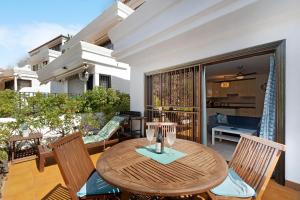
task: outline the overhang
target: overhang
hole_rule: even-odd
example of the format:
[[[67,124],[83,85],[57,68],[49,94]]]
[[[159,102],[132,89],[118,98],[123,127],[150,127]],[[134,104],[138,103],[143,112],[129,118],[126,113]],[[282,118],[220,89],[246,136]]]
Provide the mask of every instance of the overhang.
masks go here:
[[[51,60],[56,58],[60,56],[61,54],[61,52],[50,49],[46,48],[48,47],[44,47],[40,49],[35,51],[35,52],[31,54],[30,60],[30,64],[33,65],[40,63],[44,61],[48,61],[50,62]]]
[[[77,44],[78,42],[83,41],[95,44],[99,44],[102,40],[103,42],[108,39],[107,33],[111,28],[134,12],[134,10],[122,3],[118,1],[91,22],[81,30],[75,35],[67,42],[63,45],[63,49],[67,50],[68,49]]]
[[[0,75],[0,79],[3,80],[9,80],[15,78],[13,77],[17,77],[22,79],[23,78],[37,78],[37,73],[33,71],[25,70],[19,69],[21,68],[14,67],[16,68],[11,68],[3,70],[1,74]]]
[[[113,55],[118,60],[132,65],[137,59],[144,59],[140,56],[136,56],[141,52],[151,49],[147,54],[158,53],[156,46],[200,27],[203,27],[207,24],[230,13],[232,13],[257,1],[257,0],[242,1],[236,0],[229,1],[213,0],[197,0],[183,1],[165,0],[163,1],[147,1],[131,15],[126,19],[109,31],[109,37],[114,45],[114,51]],[[203,39],[199,36],[198,40]],[[174,49],[170,49],[171,52]]]
[[[38,72],[38,80],[44,83],[53,80],[61,80],[66,78],[81,71],[85,66],[85,64],[92,65],[99,65],[116,68],[121,69],[125,69],[122,64],[118,62],[111,56],[112,50],[99,46],[85,42],[81,41],[50,63],[40,70]]]

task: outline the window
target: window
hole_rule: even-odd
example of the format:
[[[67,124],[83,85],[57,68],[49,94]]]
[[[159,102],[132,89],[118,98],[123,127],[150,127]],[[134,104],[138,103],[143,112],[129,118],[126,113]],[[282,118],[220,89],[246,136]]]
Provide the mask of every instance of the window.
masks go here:
[[[32,71],[38,71],[39,67],[38,68],[38,64],[36,64],[32,66]]]
[[[25,87],[32,87],[32,81],[30,80],[18,79],[17,82],[17,86],[18,90],[19,90]]]
[[[99,85],[100,87],[109,88],[111,87],[111,76],[107,75],[99,75]]]
[[[99,46],[109,49],[113,50],[113,45],[110,40],[108,40],[103,43],[99,45]]]
[[[62,44],[60,43],[50,48],[51,49],[57,51],[61,51]]]
[[[48,61],[43,61],[42,65],[44,66],[48,64]]]
[[[5,81],[5,89],[15,90],[14,89],[14,80],[9,80],[11,81]]]
[[[88,76],[90,77],[89,78],[87,82],[87,90],[93,90],[93,74],[92,74]]]

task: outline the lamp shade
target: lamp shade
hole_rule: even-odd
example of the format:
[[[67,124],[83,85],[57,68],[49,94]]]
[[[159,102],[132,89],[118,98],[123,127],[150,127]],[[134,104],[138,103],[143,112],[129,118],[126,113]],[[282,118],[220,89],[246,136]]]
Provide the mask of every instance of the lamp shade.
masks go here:
[[[223,88],[229,88],[230,87],[230,83],[228,82],[221,82],[220,87]]]

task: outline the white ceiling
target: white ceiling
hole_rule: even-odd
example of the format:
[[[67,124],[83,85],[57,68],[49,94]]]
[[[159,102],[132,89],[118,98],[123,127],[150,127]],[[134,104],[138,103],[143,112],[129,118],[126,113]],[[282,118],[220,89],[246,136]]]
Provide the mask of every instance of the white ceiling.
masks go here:
[[[206,69],[206,79],[209,80],[223,79],[227,76],[236,75],[240,70],[237,68],[242,65],[243,67],[243,73],[250,73],[255,72],[258,74],[267,74],[269,70],[269,60],[270,54],[266,54],[268,55],[264,55],[258,56],[242,59],[211,65],[207,66]]]

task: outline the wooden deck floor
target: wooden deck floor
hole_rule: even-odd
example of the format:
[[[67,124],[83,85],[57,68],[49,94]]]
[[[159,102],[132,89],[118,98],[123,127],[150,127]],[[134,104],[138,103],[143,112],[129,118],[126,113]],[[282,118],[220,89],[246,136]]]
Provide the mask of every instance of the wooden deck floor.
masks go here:
[[[8,200],[30,200],[51,199],[60,200],[69,199],[67,190],[63,187],[64,183],[59,171],[57,165],[53,165],[45,167],[45,171],[41,174],[38,170],[35,161],[29,161],[27,162],[21,163],[10,166],[10,170],[7,179],[4,186],[3,199]],[[291,189],[277,184],[273,181],[271,181],[262,200],[300,200],[300,192]],[[95,154],[90,156],[95,164],[95,162],[101,154]],[[58,185],[62,183],[62,186]]]

